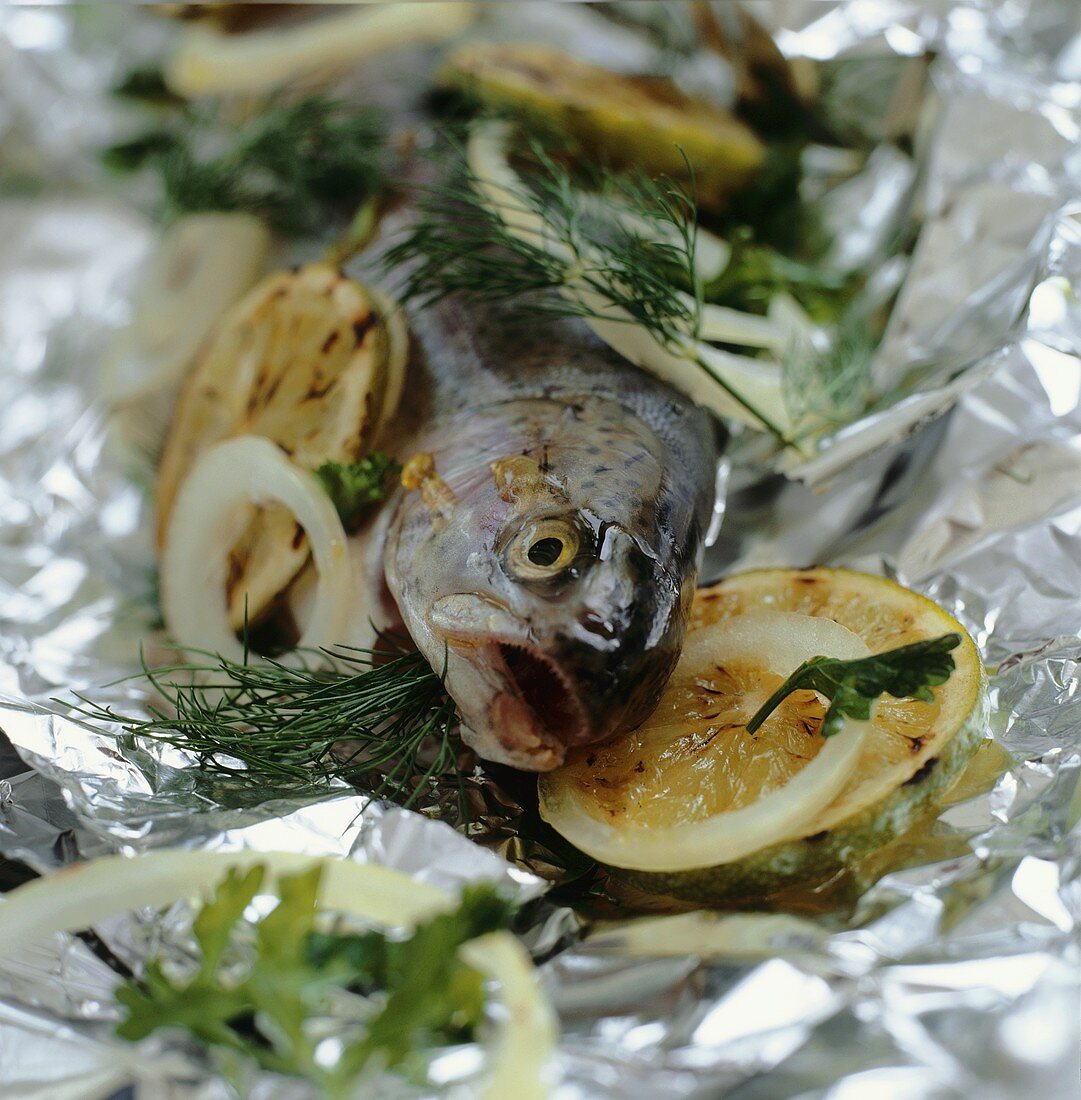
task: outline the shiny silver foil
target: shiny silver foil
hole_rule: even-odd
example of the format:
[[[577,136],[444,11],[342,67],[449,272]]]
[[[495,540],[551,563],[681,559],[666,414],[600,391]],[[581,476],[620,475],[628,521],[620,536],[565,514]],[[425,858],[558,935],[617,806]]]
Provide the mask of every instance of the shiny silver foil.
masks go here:
[[[139,644],[154,635],[146,464],[111,428],[98,396],[97,362],[129,314],[132,284],[156,234],[137,202],[115,197],[94,170],[92,150],[123,129],[123,111],[101,91],[123,67],[117,52],[157,49],[168,29],[125,14],[123,36],[102,34],[94,9],[0,9],[0,723],[21,758],[0,783],[0,854],[44,874],[74,859],[165,845],[296,850],[380,862],[447,885],[483,878],[501,882],[526,903],[524,934],[561,1021],[559,1098],[723,1096],[747,1100],[927,1100],[1078,1096],[1081,882],[1081,20],[1075,0],[753,2],[789,57],[847,66],[833,88],[839,110],[873,139],[910,132],[911,158],[884,146],[831,200],[837,264],[882,261],[883,279],[904,282],[874,369],[881,391],[896,393],[872,416],[847,427],[789,477],[736,476],[707,573],[763,564],[839,563],[888,574],[927,592],[967,625],[990,667],[993,713],[988,741],[932,831],[911,840],[891,869],[861,867],[843,897],[824,892],[782,912],[651,912],[631,919],[599,889],[575,895],[576,868],[519,834],[516,799],[482,774],[475,779],[482,846],[424,815],[372,803],[346,787],[249,806],[207,792],[182,751],[137,748],[70,718],[52,698],[90,689],[98,701],[138,705],[137,684],[99,688],[136,668]],[[0,1092],[15,1097],[106,1097],[128,1084],[139,1098],[235,1096],[198,1051],[170,1041],[131,1047],[113,1037],[115,972],[79,937],[58,936],[0,965]],[[598,60],[640,68],[649,52],[631,26],[606,34],[589,7],[502,6],[486,32],[584,42]],[[118,957],[136,965],[151,950],[183,951],[183,911],[159,920],[135,913],[94,930]],[[881,251],[898,219],[917,217],[922,229],[910,259]],[[264,1077],[243,1084],[250,1097],[305,1096],[296,1083]],[[686,78],[722,97],[732,82],[708,67]],[[928,49],[930,90],[907,106],[906,87],[921,88]],[[543,897],[547,880],[564,880],[558,905]]]

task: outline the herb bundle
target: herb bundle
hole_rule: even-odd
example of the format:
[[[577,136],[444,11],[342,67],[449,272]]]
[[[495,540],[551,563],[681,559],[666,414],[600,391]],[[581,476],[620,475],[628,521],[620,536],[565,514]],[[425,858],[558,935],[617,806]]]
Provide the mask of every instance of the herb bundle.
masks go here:
[[[206,210],[243,211],[257,215],[283,233],[294,234],[318,231],[337,208],[353,209],[384,184],[384,128],[378,113],[319,95],[292,102],[272,102],[247,124],[229,128],[220,123],[213,108],[161,96],[168,91],[152,72],[135,71],[116,91],[167,108],[166,116],[142,134],[107,148],[102,155],[106,167],[123,174],[151,167],[160,177],[166,208],[172,214]]]
[[[423,304],[455,292],[474,300],[505,302],[528,312],[610,320],[613,306],[666,342],[695,334],[699,321],[695,259],[697,232],[695,201],[682,186],[673,180],[603,174],[591,181],[578,181],[539,139],[527,139],[519,151],[526,163],[525,185],[507,198],[511,216],[543,221],[545,240],[541,244],[509,231],[503,219],[484,202],[463,151],[456,148],[452,168],[444,182],[424,191],[418,204],[420,215],[404,239],[386,254],[387,270],[409,269],[404,295]],[[584,289],[587,295],[547,293],[569,288]],[[599,195],[584,189],[588,182]]]
[[[116,997],[127,1013],[117,1030],[122,1038],[137,1041],[162,1028],[181,1028],[217,1052],[243,1055],[264,1069],[305,1079],[327,1097],[354,1096],[358,1079],[370,1065],[382,1069],[401,1067],[434,1047],[471,1040],[484,1016],[483,976],[458,958],[458,948],[479,936],[508,927],[515,909],[489,885],[466,886],[457,909],[420,923],[406,939],[390,939],[383,931],[349,932],[316,930],[322,867],[278,879],[279,903],[253,925],[244,921],[244,912],[262,889],[267,867],[259,863],[245,871],[233,868],[197,912],[192,926],[200,960],[195,971],[180,977],[166,970],[158,959],[150,960],[139,979],[120,985]],[[351,1020],[337,1056],[329,1060],[321,1042],[336,999],[352,995],[368,1003],[354,1014],[365,1022],[359,1029]]]
[[[472,300],[509,303],[521,315],[549,314],[638,328],[645,338],[630,336],[618,352],[665,375],[676,359],[696,368],[748,414],[738,418],[770,432],[784,445],[797,445],[802,436],[845,421],[866,402],[869,350],[835,334],[827,349],[812,343],[815,317],[835,319],[853,289],[848,281],[787,258],[774,248],[755,242],[749,230],[733,232],[722,268],[705,279],[699,260],[697,206],[693,195],[675,180],[620,175],[603,169],[586,175],[572,173],[550,141],[525,133],[512,151],[517,166],[505,179],[497,162],[492,179],[477,173],[477,145],[453,151],[452,167],[441,184],[428,188],[418,200],[418,217],[385,259],[388,271],[407,270],[404,295],[423,304],[454,292]],[[805,337],[773,350],[781,357],[777,393],[790,417],[791,430],[760,395],[752,396],[728,373],[733,365],[753,374],[756,352],[743,347],[746,331],[732,325],[730,311],[761,315],[781,292],[790,296]],[[508,134],[507,125],[488,120],[469,139],[489,151],[494,134]],[[770,318],[775,345],[785,343],[786,326]],[[732,332],[732,351],[719,352],[707,343],[723,341],[726,330]]]
[[[147,707],[147,717],[127,716],[80,695],[76,713],[95,722],[117,724],[134,739],[164,744],[194,754],[205,772],[266,796],[267,790],[282,794],[324,786],[337,779],[370,789],[373,798],[387,798],[409,806],[435,785],[454,784],[460,816],[467,816],[457,763],[456,711],[440,677],[421,654],[392,643],[385,648],[368,650],[342,648],[314,653],[313,667],[296,667],[271,660],[240,664],[207,652],[202,662],[154,669],[144,663],[142,675],[165,702]]]

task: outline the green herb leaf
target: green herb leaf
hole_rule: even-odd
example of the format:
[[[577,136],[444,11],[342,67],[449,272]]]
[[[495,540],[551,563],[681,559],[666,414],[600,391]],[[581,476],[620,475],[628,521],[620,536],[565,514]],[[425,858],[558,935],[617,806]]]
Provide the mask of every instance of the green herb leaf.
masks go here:
[[[247,907],[258,892],[265,876],[265,867],[258,865],[243,873],[232,868],[195,917],[193,931],[202,953],[201,966],[187,981],[179,982],[167,976],[158,961],[152,961],[145,967],[142,983],[128,982],[118,988],[117,999],[129,1012],[117,1029],[120,1036],[133,1041],[144,1038],[159,1027],[182,1026],[206,1042],[236,1046],[238,1041],[231,1037],[228,1023],[244,1011],[244,997],[238,990],[221,987],[216,981],[215,974]]]
[[[166,130],[155,130],[146,132],[138,137],[112,145],[103,150],[101,154],[102,162],[106,168],[119,174],[131,173],[143,167],[154,158],[165,156],[174,152],[179,144],[175,135]]]
[[[389,995],[382,1010],[369,1022],[367,1036],[346,1057],[352,1066],[362,1064],[378,1051],[390,1066],[400,1064],[417,1045],[429,1045],[435,1037],[463,1038],[481,1022],[483,1007],[482,977],[459,960],[456,952],[461,945],[484,934],[509,926],[514,908],[489,885],[466,887],[457,911],[437,916],[416,929],[412,937],[404,942],[386,942],[382,985]],[[331,957],[341,957],[353,937],[341,937],[341,947],[330,952]],[[325,943],[316,951],[326,957],[328,953]]]
[[[338,778],[370,790],[374,798],[391,798],[408,806],[425,794],[448,795],[447,818],[468,820],[468,807],[458,764],[457,715],[442,679],[422,655],[388,638],[381,649],[338,649],[314,653],[321,667],[292,667],[269,660],[251,664],[234,662],[208,652],[203,663],[155,668],[144,664],[140,676],[165,702],[148,706],[146,716],[125,715],[77,693],[82,704],[73,711],[96,723],[120,726],[125,735],[178,747],[197,756],[201,771],[221,784],[215,798],[246,802],[323,789]]]
[[[383,1068],[398,1066],[415,1053],[451,1042],[469,1041],[484,1016],[483,977],[459,959],[458,948],[476,937],[511,925],[515,907],[488,884],[466,887],[457,908],[419,925],[407,939],[391,939],[378,930],[359,933],[319,932],[315,928],[322,867],[278,879],[279,903],[252,926],[243,923],[243,914],[265,880],[265,867],[258,865],[243,873],[233,869],[195,915],[194,930],[202,955],[196,972],[182,977],[167,975],[159,960],[150,960],[142,978],[121,985],[116,996],[128,1012],[117,1033],[134,1041],[162,1028],[182,1028],[213,1049],[239,1052],[266,1069],[310,1080],[327,1096],[345,1096],[359,1073],[375,1057]],[[337,1061],[329,1063],[315,1053],[327,1019],[333,1017],[332,1000],[337,990],[372,999],[375,1008],[363,1033],[345,1042]]]
[[[187,101],[168,87],[161,69],[153,66],[143,66],[130,69],[111,90],[112,94],[120,98],[135,100],[156,106],[171,107],[183,106]]]
[[[371,505],[385,499],[402,470],[400,464],[384,453],[376,452],[351,463],[325,462],[314,471],[333,503],[346,529],[353,528]]]
[[[148,165],[159,173],[167,207],[173,213],[213,210],[250,211],[284,233],[296,234],[321,229],[338,207],[352,209],[384,183],[384,130],[378,114],[320,96],[313,96],[298,102],[272,105],[244,127],[224,132],[212,110],[192,108],[179,116],[169,129],[160,128],[103,151],[106,164],[118,171],[133,171]]]
[[[218,888],[214,897],[203,906],[193,923],[194,935],[202,951],[204,972],[212,972],[218,965],[227,946],[234,927],[242,918],[245,910],[259,891],[265,877],[265,867],[255,865],[242,875],[237,869],[231,869]]]
[[[797,428],[797,436],[809,436],[848,423],[869,407],[873,399],[871,364],[878,340],[868,319],[853,315],[845,318],[829,332],[825,348],[797,347],[790,350],[782,359],[784,401],[792,422]]]
[[[749,733],[755,732],[782,701],[797,690],[814,690],[831,701],[821,727],[822,736],[828,737],[840,732],[845,717],[860,720],[869,720],[873,702],[883,694],[933,702],[933,688],[946,682],[956,666],[950,652],[962,643],[960,634],[950,633],[934,639],[914,643],[864,658],[847,661],[821,656],[811,658],[794,671],[753,716],[746,728]]]
[[[772,298],[780,291],[790,292],[816,322],[834,321],[851,291],[850,280],[788,257],[771,246],[755,242],[752,230],[744,229],[732,233],[729,239],[732,249],[729,261],[721,273],[703,287],[703,297],[709,302],[754,313],[764,314]]]

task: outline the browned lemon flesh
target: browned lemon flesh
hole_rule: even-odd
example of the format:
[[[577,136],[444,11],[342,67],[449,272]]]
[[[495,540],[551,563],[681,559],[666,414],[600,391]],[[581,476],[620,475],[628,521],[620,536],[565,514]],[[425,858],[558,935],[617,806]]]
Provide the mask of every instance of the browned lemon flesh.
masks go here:
[[[874,653],[952,632],[961,633],[962,643],[953,653],[956,669],[948,682],[936,690],[934,703],[884,696],[879,700],[874,729],[867,737],[857,771],[835,801],[808,827],[807,836],[833,828],[850,816],[881,799],[914,776],[938,755],[976,707],[982,688],[982,663],[976,644],[960,624],[933,601],[887,579],[844,569],[819,568],[803,570],[771,569],[740,573],[698,593],[692,609],[691,630],[747,611],[787,611],[832,619],[859,635]]]
[[[326,461],[353,462],[366,451],[384,408],[388,330],[368,290],[327,264],[310,264],[295,271],[276,272],[258,285],[221,320],[189,375],[177,408],[160,465],[157,488],[157,538],[161,546],[179,485],[200,454],[223,439],[246,434],[269,438],[301,466],[314,469]],[[302,568],[310,555],[306,536],[286,509],[274,506],[253,509],[251,523],[231,554],[228,592],[230,623],[238,630],[246,617],[255,622]]]
[[[781,682],[780,676],[750,665],[731,665],[669,686],[657,711],[644,726],[616,741],[574,753],[565,773],[598,812],[615,824],[635,823],[663,828],[705,818],[750,804],[761,794],[783,785],[816,755],[824,742],[817,734],[826,709],[813,692],[800,691],[786,699],[753,735],[744,728],[757,708]]]
[[[849,659],[868,656],[867,647],[856,634],[829,620],[791,613],[764,612],[740,616],[705,627],[689,638],[676,674],[654,720],[646,723],[637,740],[635,756],[612,756],[607,775],[597,773],[594,753],[576,761],[585,771],[563,771],[553,780],[540,781],[541,813],[586,852],[600,861],[647,872],[692,871],[704,865],[735,862],[768,844],[798,836],[802,825],[831,802],[855,767],[869,723],[845,718],[837,734],[825,741],[817,733],[822,716],[801,714],[803,700],[794,699],[752,734],[745,728],[769,688],[819,652]],[[777,752],[740,754],[737,742],[741,734],[746,742],[779,747]]]

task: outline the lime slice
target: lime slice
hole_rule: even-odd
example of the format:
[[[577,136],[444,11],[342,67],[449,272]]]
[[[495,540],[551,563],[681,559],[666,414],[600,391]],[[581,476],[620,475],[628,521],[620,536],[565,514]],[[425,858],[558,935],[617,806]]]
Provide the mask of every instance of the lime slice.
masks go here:
[[[697,594],[684,655],[658,707],[645,725],[603,746],[577,752],[563,768],[540,778],[541,814],[571,842],[641,889],[700,902],[763,896],[791,885],[828,877],[905,830],[953,784],[982,737],[987,716],[983,669],[975,644],[956,621],[933,602],[888,580],[845,570],[762,570],[738,575]],[[784,675],[774,654],[789,645],[794,657],[809,622],[830,626],[816,652],[846,658],[840,639],[854,636],[872,653],[956,631],[965,639],[954,653],[956,670],[930,703],[882,697],[853,757],[842,756],[818,732],[826,706],[813,691],[793,693],[754,736],[746,733],[746,722]],[[781,638],[759,640],[757,652],[734,655],[725,638],[748,623],[773,623]],[[754,837],[726,842],[725,824],[753,814],[757,823]],[[686,841],[695,832],[715,841],[697,848]],[[793,806],[793,796],[811,786],[815,795]],[[814,770],[831,781],[818,787],[807,778]]]

